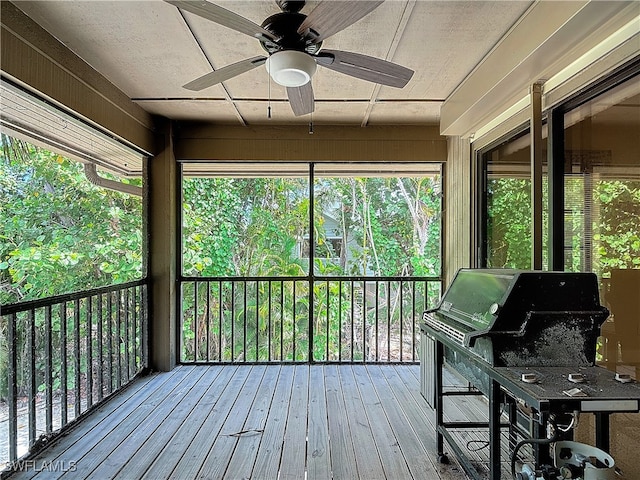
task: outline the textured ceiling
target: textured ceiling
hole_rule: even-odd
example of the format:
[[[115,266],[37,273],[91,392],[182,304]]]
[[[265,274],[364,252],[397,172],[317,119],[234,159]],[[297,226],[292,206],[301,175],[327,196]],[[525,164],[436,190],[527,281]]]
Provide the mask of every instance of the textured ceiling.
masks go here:
[[[388,0],[363,19],[324,41],[323,48],[349,51],[385,59],[415,70],[414,76],[403,89],[376,85],[320,67],[312,79],[316,100],[314,115],[294,116],[288,104],[284,88],[272,82],[263,66],[197,93],[186,90],[181,86],[211,71],[253,56],[266,54],[257,40],[179,9],[160,0],[136,1],[37,1],[15,2],[18,7],[103,75],[148,112],[177,120],[200,120],[239,125],[315,123],[355,125],[408,124],[438,124],[441,104],[530,6],[530,1],[472,1]],[[267,17],[280,11],[274,0],[254,0],[248,1],[219,0],[214,2],[259,24]],[[307,14],[320,2],[310,0],[301,12]],[[270,103],[272,118],[266,116]]]

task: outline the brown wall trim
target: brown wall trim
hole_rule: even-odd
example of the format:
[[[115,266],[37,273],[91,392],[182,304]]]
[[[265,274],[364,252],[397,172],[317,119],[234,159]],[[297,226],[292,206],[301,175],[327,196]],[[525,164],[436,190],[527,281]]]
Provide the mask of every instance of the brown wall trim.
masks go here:
[[[1,1],[1,40],[2,46],[0,63],[3,75],[49,99],[59,106],[69,110],[87,121],[101,127],[132,146],[148,154],[154,154],[154,118],[134,103],[122,92],[28,17],[14,5],[7,1]]]
[[[239,127],[189,123],[179,125],[176,129],[176,158],[181,161],[204,160],[220,161],[331,162],[359,161],[364,162],[444,162],[447,156],[447,139],[440,135],[438,126],[374,126],[364,127],[316,125],[312,135],[306,126],[267,126]]]

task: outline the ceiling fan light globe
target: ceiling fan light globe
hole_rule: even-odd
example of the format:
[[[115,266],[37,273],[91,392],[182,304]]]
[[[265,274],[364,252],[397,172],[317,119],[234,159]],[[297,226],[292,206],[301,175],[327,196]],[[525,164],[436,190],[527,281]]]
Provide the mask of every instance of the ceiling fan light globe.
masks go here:
[[[267,60],[265,65],[267,70],[275,82],[286,87],[299,87],[304,85],[310,81],[317,68],[315,60],[308,54],[303,52],[292,50],[284,50],[272,54]]]

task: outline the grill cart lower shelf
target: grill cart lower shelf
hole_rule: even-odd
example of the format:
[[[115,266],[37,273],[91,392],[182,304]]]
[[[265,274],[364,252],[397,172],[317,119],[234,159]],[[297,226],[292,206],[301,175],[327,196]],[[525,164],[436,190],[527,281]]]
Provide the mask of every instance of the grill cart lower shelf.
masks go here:
[[[640,384],[597,366],[563,367],[493,367],[445,334],[426,325],[422,325],[422,346],[425,350],[421,361],[431,363],[433,375],[422,375],[423,381],[433,380],[433,389],[422,389],[432,395],[428,400],[435,407],[437,430],[436,448],[439,458],[444,464],[449,460],[445,451],[445,439],[470,478],[495,480],[512,478],[511,472],[514,465],[520,467],[524,464],[539,470],[554,464],[553,444],[563,445],[573,439],[573,424],[580,414],[595,415],[595,447],[607,453],[609,449],[609,416],[618,412],[640,412]],[[468,391],[444,391],[442,372],[446,354],[447,358],[453,353],[465,357],[465,365],[471,366],[479,377],[486,377],[481,387],[488,400],[487,422],[445,422],[443,412],[448,397],[464,395],[478,395],[480,386]],[[590,478],[611,478],[607,476],[594,476]],[[522,476],[526,479],[542,477]]]

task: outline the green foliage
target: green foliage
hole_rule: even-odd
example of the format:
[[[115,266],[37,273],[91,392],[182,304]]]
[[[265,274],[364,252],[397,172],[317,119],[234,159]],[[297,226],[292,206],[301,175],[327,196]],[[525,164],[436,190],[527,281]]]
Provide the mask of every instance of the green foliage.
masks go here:
[[[592,257],[591,269],[602,278],[608,278],[612,269],[640,268],[640,182],[632,180],[595,179],[584,175],[568,175],[565,182],[565,269],[569,271],[583,271],[586,267],[585,259],[588,254]],[[488,217],[487,221],[488,261],[490,267],[530,268],[531,232],[530,180],[526,179],[510,178],[498,178],[488,180]],[[588,245],[588,237],[592,232],[592,245]],[[588,199],[592,205],[588,208],[585,204]]]
[[[528,269],[531,265],[531,183],[529,179],[507,178],[488,179],[487,193],[488,211],[487,224],[487,259],[489,267],[498,268],[505,268]]]
[[[33,299],[136,279],[141,277],[142,259],[142,216],[140,199],[115,192],[104,190],[89,183],[84,176],[82,165],[56,154],[3,135],[1,139],[0,162],[0,274],[0,304]]]
[[[596,182],[594,189],[594,203],[599,204],[599,222],[595,225],[593,238],[597,262],[595,268],[601,276],[609,277],[612,269],[640,268],[640,181],[601,181]]]
[[[347,351],[350,344],[358,344],[354,352],[358,359],[372,354],[365,347],[371,339],[363,339],[375,321],[372,307],[352,313],[351,303],[364,300],[361,284],[354,293],[358,298],[352,299],[350,290],[339,282],[316,282],[311,293],[307,280],[283,280],[195,282],[185,284],[183,292],[183,341],[182,358],[186,360],[218,359],[226,361],[246,360],[263,361],[270,359],[307,360],[309,355],[309,294],[313,300],[313,359],[336,360],[339,347]],[[185,275],[208,277],[242,276],[261,277],[306,277],[308,273],[309,184],[307,179],[187,179],[183,180],[183,270]],[[316,178],[314,197],[315,276],[343,276],[348,274],[387,276],[438,275],[440,268],[440,197],[439,178]],[[433,304],[440,292],[419,290],[417,296],[397,287],[380,289],[379,308],[397,331],[402,320],[409,326],[413,301],[418,305]],[[339,238],[337,245],[329,240]]]
[[[97,187],[89,183],[84,174],[82,165],[62,156],[7,136],[1,135],[0,141],[0,304],[14,303],[140,279],[142,272],[142,208],[140,199]],[[73,306],[64,312],[53,312],[51,319],[51,358],[47,358],[45,340],[47,336],[43,309],[35,310],[33,321],[36,343],[29,350],[27,334],[32,328],[31,319],[24,312],[16,317],[16,341],[18,356],[17,380],[19,393],[29,384],[28,372],[33,357],[38,391],[42,392],[46,387],[43,372],[48,361],[52,366],[53,390],[57,391],[62,386],[61,351],[66,348],[70,360],[73,355],[76,317],[78,338],[84,339],[92,332],[87,322],[87,306],[84,301],[79,304],[78,317],[74,316]],[[7,394],[7,317],[0,319],[0,398]],[[84,355],[80,360],[79,372],[75,372],[75,365],[67,365],[66,382],[69,389],[75,388],[76,374],[85,379],[90,372]],[[67,339],[63,341],[61,334],[63,324],[67,329]],[[82,340],[80,351],[86,351],[86,341]],[[98,349],[97,339],[93,336],[94,352]],[[141,184],[139,180],[127,180],[131,183]]]

